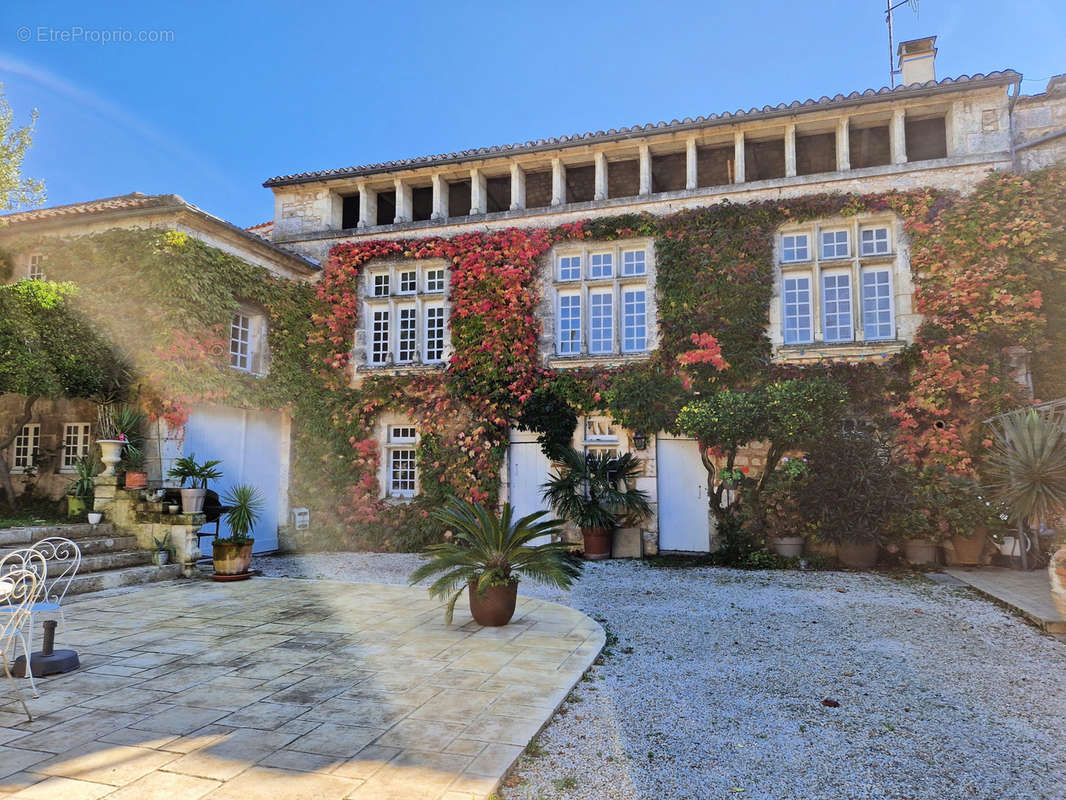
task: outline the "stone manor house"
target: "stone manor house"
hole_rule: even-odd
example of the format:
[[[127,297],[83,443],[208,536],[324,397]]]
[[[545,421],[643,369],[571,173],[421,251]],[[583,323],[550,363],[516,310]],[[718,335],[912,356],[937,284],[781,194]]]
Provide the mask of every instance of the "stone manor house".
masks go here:
[[[316,281],[332,247],[343,242],[440,237],[513,227],[545,227],[631,212],[661,214],[728,201],[736,203],[827,193],[868,193],[927,187],[968,192],[992,170],[1029,171],[1066,159],[1066,75],[1053,78],[1041,94],[1020,95],[1021,75],[1009,70],[936,80],[934,37],[900,44],[902,85],[720,114],[382,163],[278,176],[265,182],[275,199],[274,221],[241,231],[173,197],[129,196],[7,216],[0,242],[30,230],[64,237],[115,226],[183,226],[185,230],[292,280]],[[779,229],[775,245],[774,299],[767,325],[777,361],[807,363],[827,353],[846,360],[895,353],[912,340],[921,318],[913,309],[907,238],[892,212],[823,219]],[[546,368],[605,367],[647,358],[657,347],[656,254],[653,241],[630,238],[614,242],[587,240],[559,243],[541,259],[540,358]],[[352,377],[440,370],[450,356],[448,262],[399,258],[373,259],[362,271],[360,323],[353,342]],[[706,476],[695,441],[662,433],[638,437],[601,417],[581,419],[573,444],[591,450],[636,450],[647,466],[640,483],[654,501],[655,514],[642,528],[616,536],[616,555],[709,550],[712,538],[707,511]],[[269,519],[275,527],[288,522],[288,420],[284,414],[206,408],[192,416],[183,447],[242,467],[234,479],[254,479],[278,491]],[[418,420],[386,416],[380,422],[380,492],[399,501],[419,491]],[[60,446],[59,469],[89,444],[85,409],[49,408],[19,436],[7,458],[16,470],[25,466],[44,435]],[[502,477],[504,494],[523,514],[542,507],[538,489],[551,468],[532,434],[513,431]],[[265,335],[262,321],[251,313],[233,318],[230,361],[235,369],[255,371]],[[20,277],[35,277],[35,254],[19,252]],[[155,478],[182,444],[158,449]],[[277,539],[257,536],[257,549],[273,549]]]

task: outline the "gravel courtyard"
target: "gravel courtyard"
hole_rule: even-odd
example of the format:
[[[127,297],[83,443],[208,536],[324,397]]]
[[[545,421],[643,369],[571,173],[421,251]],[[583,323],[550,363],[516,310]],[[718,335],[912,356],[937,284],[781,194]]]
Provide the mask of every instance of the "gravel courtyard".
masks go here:
[[[640,562],[592,563],[569,595],[522,584],[521,592],[568,604],[599,620],[608,630],[608,652],[523,756],[502,795],[507,800],[717,798],[955,798],[959,799],[1066,798],[1066,647],[965,589],[937,585],[920,578],[904,579],[843,573],[745,572],[722,569],[663,569]],[[332,554],[256,559],[265,574],[401,583],[420,559],[407,555]]]

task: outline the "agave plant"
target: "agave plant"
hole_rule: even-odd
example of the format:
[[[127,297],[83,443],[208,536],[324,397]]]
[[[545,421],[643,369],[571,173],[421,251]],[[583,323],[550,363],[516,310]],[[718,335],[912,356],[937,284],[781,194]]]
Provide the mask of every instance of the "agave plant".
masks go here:
[[[445,613],[446,624],[451,624],[455,605],[463,590],[469,586],[480,593],[489,587],[517,583],[520,575],[536,583],[566,589],[581,574],[583,563],[571,554],[569,543],[559,541],[530,546],[532,540],[560,532],[561,520],[542,518],[549,512],[541,511],[516,519],[512,505],[505,504],[499,516],[479,504],[451,497],[445,506],[433,512],[433,516],[453,533],[451,541],[428,546],[424,554],[430,559],[412,573],[409,580],[412,585],[430,576],[441,575],[429,588],[430,596],[448,600]]]
[[[1001,417],[994,425],[995,439],[987,464],[990,490],[1009,507],[1011,519],[1024,525],[1045,522],[1066,508],[1066,433],[1062,420],[1055,415],[1030,409]]]
[[[647,517],[651,511],[646,492],[631,487],[643,468],[639,460],[629,452],[617,457],[582,453],[572,448],[560,452],[560,463],[558,469],[543,486],[542,498],[561,516],[582,528],[616,528],[623,519]]]

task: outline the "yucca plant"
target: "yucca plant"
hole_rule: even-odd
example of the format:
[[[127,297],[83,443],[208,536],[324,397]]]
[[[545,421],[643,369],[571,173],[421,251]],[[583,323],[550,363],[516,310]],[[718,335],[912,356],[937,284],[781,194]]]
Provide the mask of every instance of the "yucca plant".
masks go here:
[[[987,463],[987,473],[990,491],[1008,507],[1011,520],[1019,524],[1025,534],[1047,522],[1066,509],[1066,434],[1062,419],[1053,414],[1030,409],[1005,415],[993,423],[995,438]]]
[[[641,462],[629,452],[617,457],[605,455],[585,454],[571,447],[559,454],[559,465],[556,471],[542,487],[542,497],[561,516],[582,528],[597,528],[612,529],[619,526],[623,520],[649,516],[651,509],[645,492],[631,487],[644,468]]]
[[[251,533],[256,523],[260,520],[265,504],[265,499],[259,489],[249,484],[237,484],[230,489],[222,499],[224,504],[231,507],[226,514],[231,533],[231,537],[215,540],[220,543],[244,544],[252,540]]]
[[[479,593],[490,587],[518,583],[519,575],[540,584],[566,589],[581,574],[583,563],[571,554],[569,543],[559,541],[530,545],[534,539],[559,533],[562,523],[556,519],[541,519],[549,512],[541,511],[516,519],[512,505],[506,503],[499,515],[476,503],[450,497],[444,507],[433,512],[434,518],[451,530],[453,538],[449,541],[428,546],[424,554],[429,560],[412,573],[409,580],[412,585],[430,576],[441,575],[429,588],[430,595],[442,600],[447,599],[445,622],[451,624],[456,603],[463,590],[469,586]]]

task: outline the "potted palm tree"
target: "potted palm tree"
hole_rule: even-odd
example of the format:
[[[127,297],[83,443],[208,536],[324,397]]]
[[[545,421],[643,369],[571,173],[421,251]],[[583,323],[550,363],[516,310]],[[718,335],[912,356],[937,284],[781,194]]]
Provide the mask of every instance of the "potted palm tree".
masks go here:
[[[646,492],[632,487],[644,466],[632,453],[626,453],[617,457],[604,455],[584,454],[572,448],[560,451],[558,468],[542,486],[542,497],[563,518],[577,525],[582,532],[585,559],[596,560],[610,557],[613,531],[625,522],[635,522],[649,515],[651,511]]]
[[[168,477],[180,481],[183,514],[200,513],[202,510],[208,480],[216,480],[222,477],[222,473],[216,467],[223,462],[219,460],[208,460],[201,463],[196,461],[194,453],[177,459],[167,473]],[[185,487],[186,480],[190,482],[190,488]]]
[[[425,555],[429,560],[409,576],[412,585],[426,578],[443,573],[429,588],[431,596],[446,600],[445,623],[451,625],[455,604],[464,589],[468,590],[471,613],[477,623],[484,626],[505,626],[514,615],[519,577],[523,576],[535,582],[566,589],[581,572],[583,564],[571,554],[568,543],[555,541],[531,546],[533,540],[558,533],[562,523],[554,519],[541,520],[549,512],[540,511],[515,520],[512,505],[505,504],[499,516],[479,504],[451,497],[444,507],[435,511],[432,515],[452,532],[452,540],[428,546]]]
[[[254,541],[252,534],[255,524],[260,520],[265,503],[262,493],[254,486],[247,484],[239,484],[232,487],[223,498],[223,503],[230,507],[226,514],[230,532],[230,537],[216,538],[213,543],[214,580],[228,581],[242,580],[250,577],[249,569]]]

